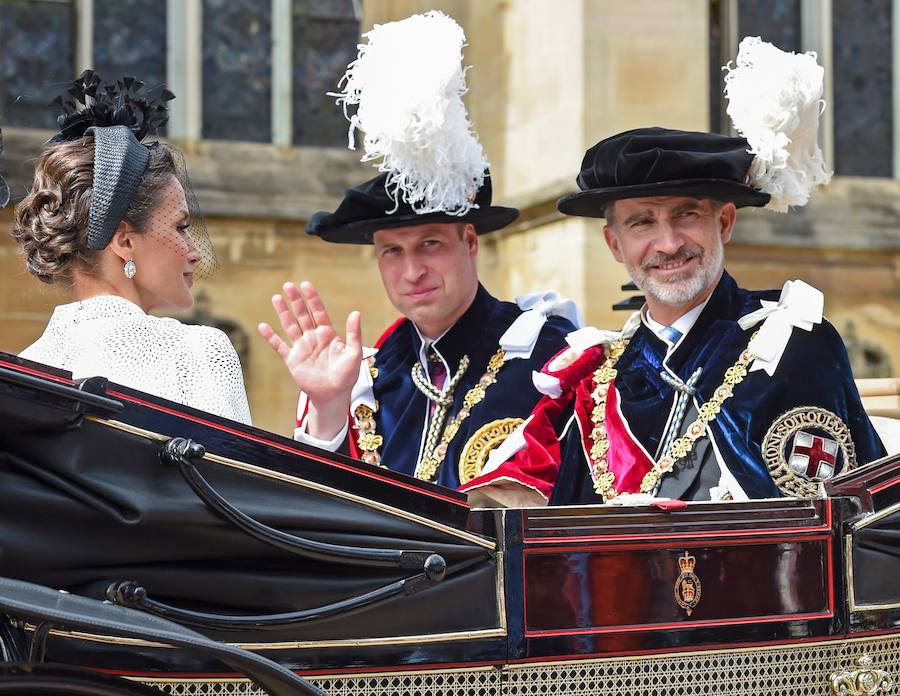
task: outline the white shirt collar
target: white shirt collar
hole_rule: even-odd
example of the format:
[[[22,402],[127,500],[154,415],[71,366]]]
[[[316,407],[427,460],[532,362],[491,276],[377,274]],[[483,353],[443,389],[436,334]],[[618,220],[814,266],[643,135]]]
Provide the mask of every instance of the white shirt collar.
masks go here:
[[[704,302],[690,310],[684,314],[671,324],[671,327],[677,330],[683,337],[689,333],[703,309],[704,309],[710,298],[708,297]],[[661,340],[669,346],[673,345],[669,339],[663,335],[663,330],[668,327],[654,320],[646,303],[641,311],[642,319],[649,329]]]
[[[423,366],[427,368],[427,355],[429,348],[443,337],[451,329],[453,325],[447,328],[441,335],[434,339],[426,338],[412,320],[411,322],[420,340],[419,360]],[[437,349],[436,347],[434,351],[444,363],[445,369],[448,369],[446,361]]]

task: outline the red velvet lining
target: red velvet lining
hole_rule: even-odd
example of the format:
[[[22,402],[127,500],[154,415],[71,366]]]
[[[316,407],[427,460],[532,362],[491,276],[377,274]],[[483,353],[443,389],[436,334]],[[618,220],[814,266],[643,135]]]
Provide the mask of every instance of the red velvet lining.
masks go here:
[[[497,479],[512,479],[538,491],[549,500],[559,471],[561,451],[559,439],[556,433],[554,426],[573,399],[575,393],[570,390],[555,400],[544,395],[533,410],[530,419],[523,432],[527,445],[493,471],[478,477],[458,488],[463,492],[486,485]]]
[[[619,396],[613,379],[609,384],[605,409],[605,425],[609,448],[606,454],[608,471],[614,474],[614,487],[618,493],[628,492],[632,493],[639,492],[642,478],[653,465],[640,446],[629,433],[618,407]],[[594,443],[590,435],[594,427],[591,414],[595,403],[591,395],[593,388],[593,380],[585,380],[578,385],[575,412],[581,426],[580,429],[584,451],[589,454]],[[593,465],[588,461],[587,466]]]

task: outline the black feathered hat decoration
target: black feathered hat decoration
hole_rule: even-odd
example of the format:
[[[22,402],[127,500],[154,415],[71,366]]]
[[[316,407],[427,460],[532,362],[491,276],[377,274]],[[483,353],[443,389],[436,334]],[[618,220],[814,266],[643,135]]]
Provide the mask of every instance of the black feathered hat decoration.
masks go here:
[[[85,70],[80,77],[73,81],[66,91],[51,102],[51,106],[59,107],[63,112],[57,119],[60,133],[52,138],[51,143],[83,137],[90,127],[126,126],[139,142],[149,135],[155,135],[168,121],[167,102],[176,97],[169,89],[161,88],[155,94],[151,91],[145,92],[145,83],[132,77],[124,77],[116,82],[106,83],[94,70]]]

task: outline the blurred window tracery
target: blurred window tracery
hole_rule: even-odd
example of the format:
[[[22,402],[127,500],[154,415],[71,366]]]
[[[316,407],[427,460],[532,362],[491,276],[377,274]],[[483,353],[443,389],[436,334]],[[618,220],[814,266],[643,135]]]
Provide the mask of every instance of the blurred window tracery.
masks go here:
[[[836,173],[841,175],[893,177],[893,67],[892,44],[892,0],[842,0],[833,3],[833,81],[842,87],[834,91],[834,135],[835,149],[834,164]]]
[[[292,3],[292,36],[293,58],[292,84],[293,102],[293,141],[294,145],[345,146],[347,142],[347,123],[340,116],[333,97],[327,96],[327,92],[334,91],[348,63],[356,58],[359,29],[358,11],[353,0],[301,0]]]
[[[204,138],[265,142],[271,141],[272,39],[272,0],[203,0],[202,27],[203,83],[202,133]]]
[[[356,57],[362,8],[357,0],[105,0],[0,0],[0,124],[53,130],[56,119],[47,105],[84,67],[92,67],[109,80],[127,75],[141,78],[150,87],[179,85],[176,108],[189,115],[190,125],[178,129],[170,124],[172,137],[193,137],[325,147],[347,147],[347,125],[329,92],[335,90],[347,64]],[[195,71],[184,67],[185,51],[177,43],[186,39],[198,43]],[[283,41],[284,55],[291,65],[273,64],[274,41]],[[169,36],[174,21],[182,30],[189,15],[197,18],[183,35]],[[183,74],[169,76],[174,56]]]
[[[158,0],[93,0],[93,67],[101,75],[110,79],[126,75],[138,77],[151,89],[166,84],[166,61],[167,39],[166,33],[167,11],[166,3]]]
[[[727,134],[731,129],[723,93],[724,77],[722,66],[734,59],[740,39],[747,36],[759,36],[784,50],[797,52],[817,48],[819,64],[831,66],[825,82],[830,89],[820,140],[836,174],[845,176],[896,177],[894,157],[894,94],[893,0],[836,0],[827,3],[807,2],[800,0],[709,0],[709,80],[710,129]]]
[[[76,17],[74,2],[70,0],[0,0],[0,124],[51,129],[56,127],[55,117],[47,105],[74,76]]]

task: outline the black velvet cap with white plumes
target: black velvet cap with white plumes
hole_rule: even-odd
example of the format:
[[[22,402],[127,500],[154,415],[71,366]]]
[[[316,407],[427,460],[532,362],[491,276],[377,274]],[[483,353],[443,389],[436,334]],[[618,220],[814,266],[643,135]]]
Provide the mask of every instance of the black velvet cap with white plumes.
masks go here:
[[[375,232],[379,230],[415,226],[431,223],[471,223],[479,235],[507,226],[518,217],[518,209],[492,205],[492,189],[490,176],[488,172],[473,201],[475,205],[462,215],[455,215],[445,212],[417,213],[410,204],[404,201],[401,192],[397,204],[387,190],[387,173],[382,174],[346,191],[343,199],[334,212],[321,211],[313,214],[309,220],[306,229],[307,233],[335,243],[371,244]]]
[[[576,181],[581,191],[561,198],[557,206],[560,212],[570,215],[604,218],[607,204],[622,199],[661,196],[688,196],[734,202],[737,207],[766,205],[771,196],[750,186],[748,175],[753,159],[746,139],[711,133],[694,132],[652,127],[623,132],[602,140],[586,152]]]

